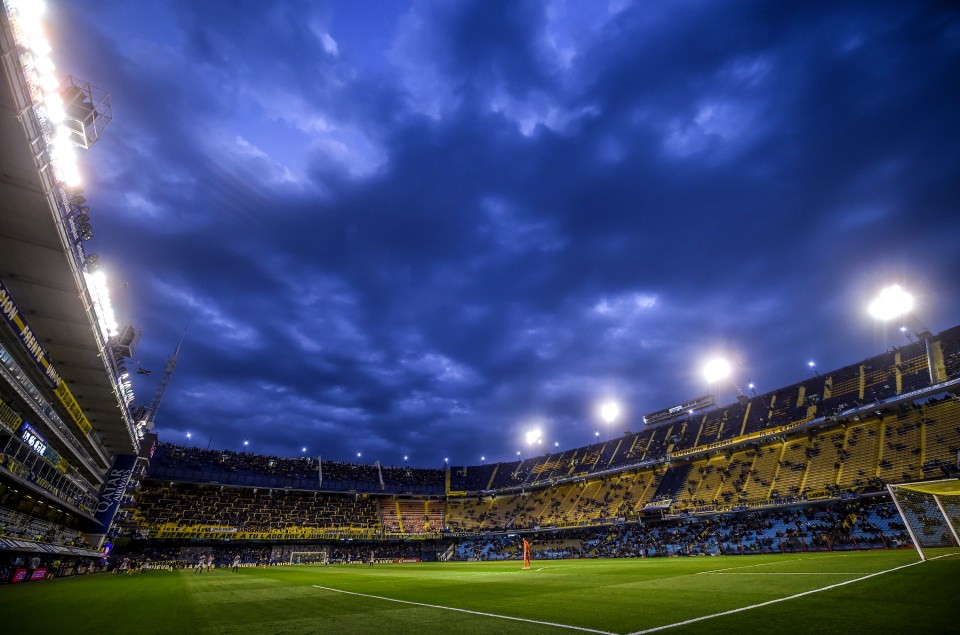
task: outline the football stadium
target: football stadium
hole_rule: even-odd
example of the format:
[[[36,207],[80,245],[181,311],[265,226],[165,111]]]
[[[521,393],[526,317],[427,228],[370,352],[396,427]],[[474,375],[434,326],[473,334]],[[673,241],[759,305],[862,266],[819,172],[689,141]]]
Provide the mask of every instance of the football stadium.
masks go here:
[[[57,43],[46,39],[44,2],[3,0],[0,33],[0,309],[0,627],[4,632],[137,633],[593,633],[622,635],[655,632],[956,632],[960,611],[960,320],[926,327],[909,288],[891,282],[864,309],[889,337],[876,337],[868,356],[825,368],[812,362],[770,390],[732,376],[731,362],[717,357],[704,367],[707,390],[691,390],[679,400],[652,397],[650,411],[623,424],[623,403],[609,399],[598,410],[598,421],[626,427],[622,434],[594,432],[562,447],[537,426],[521,431],[527,450],[465,460],[398,461],[298,447],[285,454],[266,443],[225,447],[212,434],[179,433],[204,421],[156,423],[166,392],[191,391],[176,373],[189,333],[154,376],[139,362],[142,331],[117,319],[102,262],[111,256],[92,252],[97,207],[80,185],[80,162],[114,120],[112,95],[89,82],[58,70]],[[151,398],[135,395],[134,384],[148,381]],[[420,437],[421,447],[443,447],[444,439]],[[224,382],[233,381],[230,368],[219,367]],[[320,39],[330,56],[337,45]]]

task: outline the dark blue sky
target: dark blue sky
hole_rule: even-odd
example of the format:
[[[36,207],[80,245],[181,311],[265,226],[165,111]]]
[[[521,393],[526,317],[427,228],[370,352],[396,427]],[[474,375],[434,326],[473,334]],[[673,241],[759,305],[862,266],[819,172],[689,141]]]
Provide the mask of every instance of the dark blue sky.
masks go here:
[[[864,305],[885,283],[898,282],[917,295],[916,320],[937,332],[960,322],[960,14],[947,3],[893,2],[497,2],[246,2],[50,0],[57,66],[112,92],[115,120],[81,165],[100,253],[121,319],[143,327],[138,359],[154,375],[137,377],[137,398],[149,402],[168,354],[189,326],[181,361],[157,420],[161,438],[236,449],[248,438],[254,451],[350,458],[430,466],[511,459],[534,422],[564,448],[593,441],[598,400],[615,396],[627,411],[617,429],[639,430],[643,414],[710,391],[699,373],[704,358],[719,350],[734,362],[734,378],[721,392],[727,401],[750,379],[761,392],[807,377],[809,359],[825,370],[855,362],[902,341],[895,325],[880,327],[865,314]]]

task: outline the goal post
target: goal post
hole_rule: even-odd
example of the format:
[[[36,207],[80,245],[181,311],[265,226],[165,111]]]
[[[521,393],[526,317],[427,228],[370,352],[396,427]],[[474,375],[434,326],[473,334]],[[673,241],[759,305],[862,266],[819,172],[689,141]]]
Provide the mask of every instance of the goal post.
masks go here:
[[[887,485],[888,489],[914,545],[923,561],[942,553],[960,553],[960,479],[943,479],[941,480]]]
[[[292,551],[290,554],[289,564],[329,564],[328,551]]]

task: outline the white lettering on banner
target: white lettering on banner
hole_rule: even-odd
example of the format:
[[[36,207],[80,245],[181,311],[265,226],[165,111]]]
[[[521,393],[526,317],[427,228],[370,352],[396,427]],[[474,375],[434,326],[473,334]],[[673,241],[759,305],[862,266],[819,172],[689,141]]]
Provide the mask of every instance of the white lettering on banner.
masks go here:
[[[129,481],[132,476],[133,470],[129,469],[127,470],[112,470],[108,479],[100,496],[97,508],[97,513],[103,513],[109,510],[112,505],[121,501]]]

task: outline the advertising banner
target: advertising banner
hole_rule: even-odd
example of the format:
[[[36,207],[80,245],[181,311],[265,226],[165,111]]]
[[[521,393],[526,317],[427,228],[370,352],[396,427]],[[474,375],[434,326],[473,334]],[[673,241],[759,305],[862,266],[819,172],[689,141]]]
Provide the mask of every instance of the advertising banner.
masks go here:
[[[138,457],[131,455],[117,455],[99,496],[97,507],[95,511],[95,518],[101,525],[104,531],[108,530],[111,524],[133,474],[133,469]]]
[[[9,292],[0,279],[0,314],[8,325],[13,331],[37,366],[63,406],[71,418],[85,436],[90,433],[91,425],[79,406],[71,392],[54,367],[47,353],[25,321],[18,307]]]

